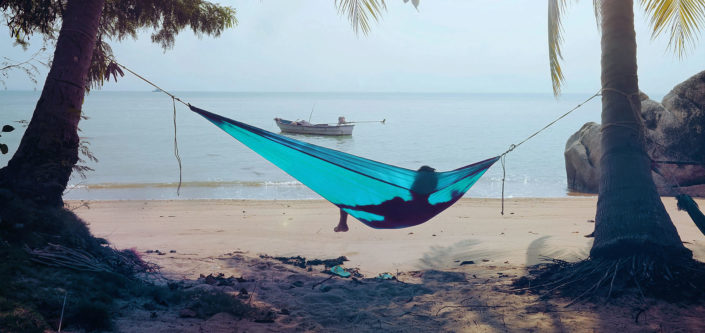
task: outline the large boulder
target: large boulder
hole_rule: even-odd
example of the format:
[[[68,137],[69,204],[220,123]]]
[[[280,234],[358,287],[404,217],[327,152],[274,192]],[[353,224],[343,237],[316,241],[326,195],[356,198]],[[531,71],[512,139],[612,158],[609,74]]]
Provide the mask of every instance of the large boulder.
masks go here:
[[[661,103],[652,100],[642,93],[641,98],[642,107],[641,114],[645,130],[646,148],[659,172],[651,173],[661,195],[673,195],[677,193],[676,186],[680,185],[680,191],[696,196],[705,196],[705,70],[673,88],[663,99]],[[601,139],[600,125],[592,122],[586,124],[568,139],[564,153],[569,189],[576,192],[597,193],[599,189],[601,147],[600,143]]]

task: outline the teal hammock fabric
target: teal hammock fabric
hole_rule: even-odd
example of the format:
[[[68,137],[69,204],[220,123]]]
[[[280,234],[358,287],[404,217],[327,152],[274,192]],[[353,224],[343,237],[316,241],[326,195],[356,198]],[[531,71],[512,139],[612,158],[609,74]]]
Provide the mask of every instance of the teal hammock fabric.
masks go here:
[[[450,206],[466,193],[475,183],[500,157],[494,157],[447,172],[435,172],[431,167],[423,167],[416,171],[390,165],[300,141],[280,135],[197,108],[189,105],[190,109],[199,114],[254,151],[323,197],[363,223],[373,228],[390,229],[408,227],[424,223]]]

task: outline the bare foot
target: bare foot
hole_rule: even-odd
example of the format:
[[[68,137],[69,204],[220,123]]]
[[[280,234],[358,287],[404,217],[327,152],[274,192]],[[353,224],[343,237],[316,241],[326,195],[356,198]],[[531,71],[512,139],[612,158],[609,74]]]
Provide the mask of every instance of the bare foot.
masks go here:
[[[334,229],[335,232],[347,232],[349,229],[347,223],[347,216],[348,216],[347,212],[346,212],[341,209],[340,210],[340,218],[339,223]]]

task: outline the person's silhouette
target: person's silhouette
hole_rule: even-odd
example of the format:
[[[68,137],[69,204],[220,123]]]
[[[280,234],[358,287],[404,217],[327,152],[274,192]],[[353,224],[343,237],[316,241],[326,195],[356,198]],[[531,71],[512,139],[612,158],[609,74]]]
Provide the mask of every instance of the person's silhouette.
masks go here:
[[[349,229],[347,223],[348,213],[343,210],[345,208],[359,210],[383,216],[385,224],[392,227],[401,227],[415,225],[427,220],[435,214],[435,210],[431,209],[432,205],[428,202],[429,195],[434,192],[438,183],[437,175],[434,168],[424,165],[417,170],[416,177],[411,187],[410,191],[412,198],[410,201],[406,201],[399,197],[388,200],[377,205],[353,206],[343,205],[339,205],[340,211],[340,219],[338,224],[334,229],[335,232],[347,232]],[[371,221],[368,225],[376,227]]]

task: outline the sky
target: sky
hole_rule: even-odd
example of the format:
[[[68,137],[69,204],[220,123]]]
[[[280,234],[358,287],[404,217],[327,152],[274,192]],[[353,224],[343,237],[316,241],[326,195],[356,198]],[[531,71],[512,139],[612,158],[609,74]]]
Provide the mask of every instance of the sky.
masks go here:
[[[400,0],[387,0],[387,10],[380,22],[373,24],[371,34],[356,36],[346,18],[338,14],[333,0],[232,0],[216,2],[236,8],[239,24],[216,38],[195,36],[188,28],[178,36],[174,48],[165,52],[149,39],[150,31],[141,32],[138,39],[111,43],[118,61],[160,85],[167,90],[180,91],[301,92],[378,92],[535,93],[548,94],[552,92],[549,72],[547,42],[547,4],[543,0],[421,0],[418,10]],[[563,93],[594,93],[600,86],[600,39],[592,9],[592,1],[584,0],[570,5],[564,17],[563,67],[566,79]],[[652,41],[647,19],[637,4],[635,21],[637,36],[640,89],[648,94],[664,95],[675,85],[705,69],[705,45],[696,48],[684,59],[679,59],[667,49],[668,39],[664,36]],[[0,56],[18,60],[26,59],[40,43],[25,51],[13,45],[5,25],[0,30]],[[6,90],[40,90],[47,70],[43,69],[37,85],[18,72],[5,78]],[[123,79],[105,85],[102,90],[143,91],[152,89],[127,73]]]

